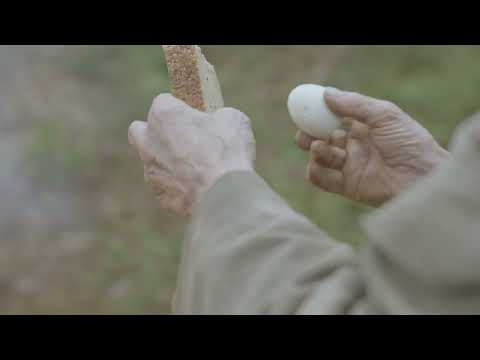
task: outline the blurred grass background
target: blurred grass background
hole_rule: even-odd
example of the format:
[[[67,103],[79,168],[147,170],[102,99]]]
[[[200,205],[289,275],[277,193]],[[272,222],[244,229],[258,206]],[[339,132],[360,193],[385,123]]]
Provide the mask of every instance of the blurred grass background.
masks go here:
[[[8,269],[0,278],[0,313],[169,313],[185,223],[168,213],[159,209],[144,186],[142,166],[128,144],[126,134],[130,121],[145,119],[153,98],[159,93],[168,91],[169,87],[163,55],[160,46],[67,46],[49,56],[29,56],[15,78],[11,90],[19,117],[16,133],[26,134],[21,176],[27,177],[38,194],[43,194],[38,202],[43,205],[36,216],[48,220],[30,224],[28,219],[19,219],[20,226],[8,232],[0,231],[3,268]],[[202,46],[208,58],[216,67],[222,86],[226,103],[247,113],[253,122],[258,145],[257,171],[297,210],[305,215],[336,239],[358,247],[365,239],[357,220],[370,209],[332,195],[322,193],[305,182],[306,155],[294,146],[295,129],[288,117],[285,103],[290,90],[300,83],[316,83],[364,93],[395,102],[432,132],[441,144],[446,146],[454,128],[466,117],[477,111],[480,106],[480,46]],[[73,210],[70,219],[58,224],[57,201],[60,197]]]

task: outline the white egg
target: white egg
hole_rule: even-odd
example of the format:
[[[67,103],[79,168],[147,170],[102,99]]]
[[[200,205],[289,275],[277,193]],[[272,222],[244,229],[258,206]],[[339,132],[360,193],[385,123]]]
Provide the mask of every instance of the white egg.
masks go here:
[[[288,100],[288,109],[293,122],[297,125],[299,129],[313,137],[318,138],[324,138],[329,136],[332,132],[340,127],[341,123],[339,119],[326,105],[324,98],[325,87],[312,84],[305,84],[297,87],[290,94]]]

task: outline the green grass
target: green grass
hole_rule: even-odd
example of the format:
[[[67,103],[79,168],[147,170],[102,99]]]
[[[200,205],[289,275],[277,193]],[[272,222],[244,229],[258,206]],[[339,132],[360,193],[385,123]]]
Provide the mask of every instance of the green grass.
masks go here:
[[[418,46],[414,47],[392,46],[390,47],[363,47],[355,48],[351,55],[340,64],[335,72],[330,77],[329,82],[339,87],[367,93],[372,96],[387,99],[396,103],[430,130],[441,143],[446,145],[455,127],[466,117],[479,110],[480,106],[478,95],[480,87],[480,70],[478,63],[480,56],[480,46],[460,46],[438,47]]]
[[[79,178],[83,169],[87,167],[95,161],[95,155],[92,148],[81,142],[71,142],[68,138],[64,122],[53,119],[45,121],[40,121],[33,132],[33,137],[29,148],[26,154],[27,165],[26,167],[28,175],[39,182],[48,183],[52,186],[62,185],[65,181],[72,181]]]
[[[98,232],[102,242],[102,263],[96,266],[97,286],[106,288],[119,278],[128,278],[132,284],[125,296],[105,305],[105,309],[128,313],[165,312],[169,310],[169,299],[173,290],[184,225],[168,214],[157,209],[144,193],[143,175],[137,159],[126,142],[126,129],[133,119],[145,119],[152,100],[159,93],[169,89],[163,55],[158,46],[73,47],[59,65],[63,72],[85,86],[90,106],[98,117],[96,128],[113,145],[94,151],[82,148],[82,138],[63,141],[60,130],[50,123],[39,129],[31,151],[37,163],[47,162],[72,178],[77,176],[87,160],[103,180],[102,190],[106,196],[119,197],[116,208],[121,217],[117,220],[111,215],[99,213],[102,225]],[[306,155],[295,147],[293,141],[295,129],[288,118],[284,104],[287,91],[304,79],[307,68],[315,65],[315,60],[332,50],[328,47],[245,48],[233,46],[218,48],[210,46],[206,51],[219,70],[228,104],[238,107],[252,118],[258,145],[258,171],[294,208],[305,215],[336,239],[358,246],[366,239],[358,223],[359,217],[369,212],[368,208],[315,189],[304,180]],[[480,107],[480,47],[368,47],[358,46],[350,49],[335,62],[324,82],[339,88],[356,91],[395,102],[423,124],[445,146],[458,123]],[[281,71],[272,66],[288,59]],[[78,187],[79,193],[87,193],[90,189]],[[133,205],[140,210],[132,214]],[[111,182],[117,184],[114,193]],[[51,159],[55,150],[61,151]],[[297,53],[299,65],[295,67]]]
[[[112,280],[129,279],[130,288],[120,297],[114,300],[110,312],[129,313],[156,313],[168,310],[171,301],[170,297],[176,278],[176,268],[180,255],[180,242],[177,237],[170,239],[159,234],[158,230],[147,224],[137,224],[129,235],[136,240],[133,247],[131,242],[119,242],[117,238],[111,238],[106,244],[106,248],[104,252],[104,265],[103,272],[106,276],[104,284],[109,284]]]

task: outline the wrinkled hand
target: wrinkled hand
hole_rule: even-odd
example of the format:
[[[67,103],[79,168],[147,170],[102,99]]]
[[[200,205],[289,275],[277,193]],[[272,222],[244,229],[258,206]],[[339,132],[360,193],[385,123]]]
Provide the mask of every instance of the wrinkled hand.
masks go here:
[[[325,94],[325,100],[330,109],[345,121],[345,129],[336,130],[328,139],[314,139],[299,130],[296,140],[298,147],[311,152],[307,173],[308,179],[315,185],[326,191],[343,195],[347,198],[373,206],[379,206],[391,199],[414,182],[418,178],[426,175],[449,157],[449,153],[440,147],[428,131],[394,104],[354,93],[328,88]]]
[[[254,171],[255,143],[249,120],[246,115],[237,110],[226,108],[211,114],[201,112],[191,108],[181,101],[168,94],[162,94],[155,99],[146,122],[135,121],[129,128],[129,141],[136,148],[144,165],[145,179],[163,207],[184,216],[190,215],[195,205],[215,182],[228,173],[235,171]]]

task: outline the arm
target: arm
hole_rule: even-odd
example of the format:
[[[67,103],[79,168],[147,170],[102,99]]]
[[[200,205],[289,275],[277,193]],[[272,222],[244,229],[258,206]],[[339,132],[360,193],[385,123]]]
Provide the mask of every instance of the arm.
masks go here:
[[[368,218],[364,225],[369,237],[369,243],[361,253],[358,266],[350,248],[333,242],[323,233],[298,214],[294,213],[262,180],[252,173],[240,173],[227,175],[214,186],[198,209],[187,242],[189,261],[182,269],[177,308],[177,313],[321,314],[472,314],[480,312],[480,244],[478,240],[480,211],[480,119],[475,122],[466,123],[455,136],[452,158],[414,186]],[[227,200],[230,205],[227,209],[224,205]]]
[[[480,145],[479,116],[465,123],[456,134],[452,154],[441,148],[424,128],[393,104],[353,93],[328,91],[326,100],[331,109],[339,115],[350,119],[349,129],[335,132],[330,139],[318,140],[309,138],[302,133],[297,134],[297,143],[303,150],[310,150],[309,176],[314,185],[372,205],[385,205],[366,220],[364,226],[370,240],[359,260],[362,277],[366,284],[368,303],[382,313],[398,314],[405,313],[475,313],[479,312],[480,296],[478,290],[480,283],[480,251],[478,239],[479,234],[480,202],[478,185],[480,181]],[[333,171],[341,173],[340,181],[335,182],[331,175]]]
[[[356,270],[354,253],[350,247],[331,241],[328,236],[307,220],[290,209],[284,201],[274,193],[264,181],[253,172],[237,172],[225,176],[211,189],[195,212],[185,244],[176,297],[175,312],[179,314],[299,314],[313,312],[319,314],[344,314],[352,310],[363,294],[363,287]]]
[[[357,273],[352,249],[332,241],[316,227],[288,207],[254,171],[255,145],[248,118],[234,109],[223,109],[209,115],[193,109],[169,95],[161,95],[155,100],[147,123],[135,122],[130,126],[129,139],[138,151],[145,166],[145,178],[162,206],[185,216],[192,215],[191,224],[184,246],[175,303],[175,313],[218,314],[269,314],[320,313],[333,314],[358,311],[363,293],[361,282]]]
[[[480,221],[480,118],[463,124],[455,136],[452,148],[452,158],[431,176],[424,179],[409,191],[403,194],[368,219],[364,224],[370,239],[370,244],[362,256],[363,273],[366,280],[370,299],[383,313],[408,314],[475,314],[480,312]]]
[[[480,125],[468,126],[457,135],[452,159],[388,205],[365,224],[371,240],[357,265],[351,249],[328,239],[326,235],[288,207],[253,171],[254,149],[248,119],[241,113],[227,109],[208,115],[193,110],[169,96],[162,96],[155,101],[148,124],[137,122],[130,127],[130,141],[137,149],[145,165],[145,176],[163,206],[182,214],[194,214],[184,250],[176,300],[176,313],[281,314],[454,313],[478,312],[480,300],[479,235],[480,201],[478,186],[480,182]]]

